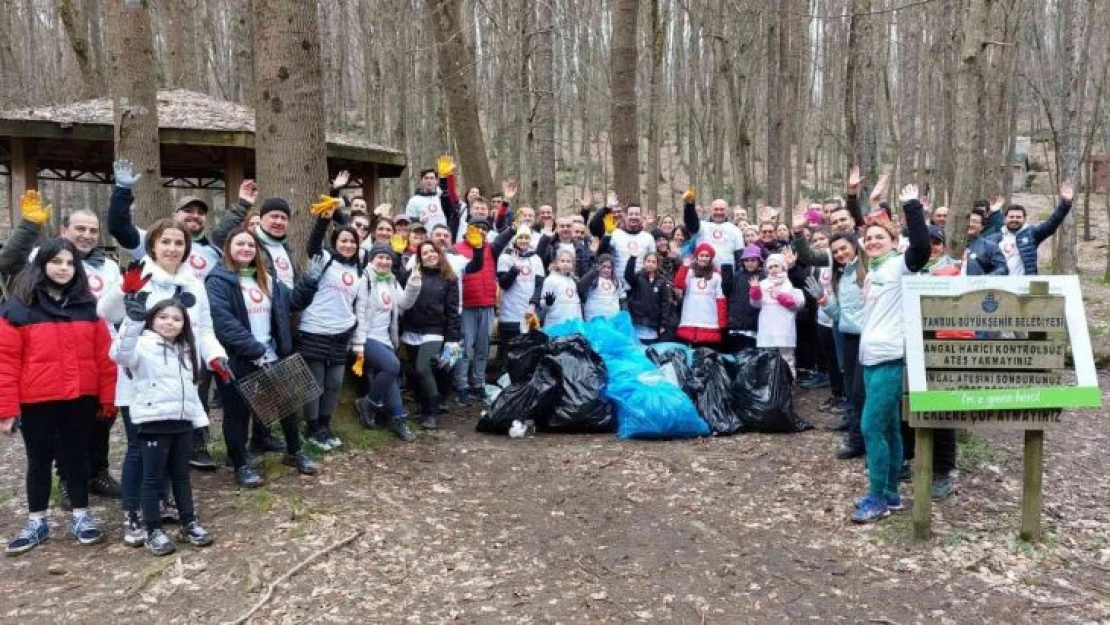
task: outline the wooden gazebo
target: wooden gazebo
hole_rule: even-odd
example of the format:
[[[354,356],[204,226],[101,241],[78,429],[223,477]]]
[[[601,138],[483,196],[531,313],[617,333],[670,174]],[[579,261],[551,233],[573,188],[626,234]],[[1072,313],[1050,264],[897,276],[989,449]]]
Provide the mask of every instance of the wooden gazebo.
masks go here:
[[[9,174],[9,194],[13,225],[18,219],[18,197],[28,189],[38,188],[38,180],[111,183],[114,154],[112,99],[102,98],[65,105],[0,111],[0,173]],[[227,202],[235,202],[240,181],[254,176],[254,113],[251,108],[190,91],[176,90],[158,92],[159,137],[161,145],[161,169],[166,187],[224,190]],[[374,206],[378,179],[399,177],[407,164],[403,151],[376,145],[355,134],[329,131],[326,135],[329,177],[346,168],[353,175],[348,187],[360,188],[369,205]]]

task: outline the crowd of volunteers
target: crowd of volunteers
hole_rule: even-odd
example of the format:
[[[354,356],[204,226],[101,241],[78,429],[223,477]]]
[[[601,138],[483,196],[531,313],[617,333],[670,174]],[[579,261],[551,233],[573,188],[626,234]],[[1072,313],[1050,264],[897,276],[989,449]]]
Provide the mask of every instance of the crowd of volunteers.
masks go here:
[[[48,540],[52,473],[58,472],[61,506],[73,514],[68,530],[81,545],[103,541],[102,525],[89,513],[89,493],[121,500],[123,542],[164,556],[177,548],[165,525],[176,524],[179,540],[200,547],[213,543],[194,506],[189,469],[218,470],[210,451],[210,407],[218,398],[223,439],[234,481],[245,489],[265,485],[257,461],[263,453],[281,453],[281,462],[308,476],[320,470],[303,446],[326,452],[344,445],[332,428],[345,378],[352,376],[359,396],[352,407],[364,428],[386,428],[404,442],[415,439],[409,420],[434,431],[451,398],[460,407],[484,399],[492,347],[531,329],[628,312],[641,343],[676,341],[729,353],[753,348],[776,350],[804,389],[828,389],[820,410],[834,414],[844,437],[836,458],[866,457],[868,491],[852,508],[854,522],[876,522],[902,507],[898,486],[913,450],[912,433],[900,420],[905,348],[899,283],[903,275],[1035,275],[1038,245],[1053,234],[1071,208],[1073,189],[1062,183],[1057,208],[1045,223],[1028,224],[1024,207],[998,199],[973,206],[963,258],[948,257],[945,230],[949,207],[930,208],[914,185],[902,188],[892,209],[885,200],[885,177],[861,200],[861,175],[853,170],[844,196],[796,206],[791,215],[765,206],[753,216],[719,198],[702,207],[693,188],[684,193],[680,218],[653,215],[613,197],[595,207],[590,196],[561,214],[552,205],[514,206],[516,184],[508,180],[499,191],[458,187],[452,158],[420,173],[419,187],[401,212],[343,192],[350,178],[342,171],[315,205],[296,208],[280,197],[262,197],[253,180],[240,185],[238,201],[209,222],[209,206],[201,197],[182,197],[163,218],[139,228],[132,220],[133,189],[140,176],[128,161],[116,161],[114,186],[105,230],[134,261],[123,267],[97,247],[102,222],[94,210],[69,211],[55,238],[42,231],[52,210],[34,190],[21,197],[21,221],[0,250],[0,272],[7,286],[0,314],[0,430],[25,441],[28,519],[5,548],[9,555],[24,553]],[[324,394],[276,421],[281,438],[251,412],[235,380],[299,353]],[[937,431],[933,496],[951,495],[957,448],[953,430]],[[109,471],[109,438],[114,422],[122,420],[127,442],[119,481]],[[294,221],[309,222],[307,250],[290,249],[286,233]],[[412,415],[403,400],[403,389],[414,397]]]

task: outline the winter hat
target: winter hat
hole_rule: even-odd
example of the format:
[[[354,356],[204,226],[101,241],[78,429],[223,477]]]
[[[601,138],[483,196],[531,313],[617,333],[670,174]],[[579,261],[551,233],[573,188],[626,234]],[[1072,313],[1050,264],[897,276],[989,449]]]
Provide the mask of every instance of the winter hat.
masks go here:
[[[695,259],[700,253],[705,252],[709,253],[711,260],[715,257],[715,250],[710,244],[706,243],[699,243],[695,248],[694,253]]]
[[[769,269],[773,264],[777,264],[785,271],[788,269],[787,264],[783,255],[775,253],[768,256],[765,262],[765,266]]]
[[[285,213],[287,217],[291,214],[291,210],[287,200],[280,198],[268,198],[263,203],[259,212],[260,217],[264,216],[268,213],[276,210]]]
[[[662,238],[668,240],[671,238],[660,229],[656,227],[651,233],[653,238],[657,241]]]
[[[511,240],[511,245],[515,246],[519,237],[526,235],[530,240],[533,236],[533,233],[530,227],[526,226],[522,226],[517,228]]]
[[[379,255],[387,255],[393,258],[394,256],[393,252],[389,245],[381,243],[376,243],[369,249],[369,258],[372,259]]]
[[[409,215],[402,213],[393,217],[393,221],[395,225],[402,223],[411,223],[412,219]]]
[[[476,226],[480,227],[485,228],[488,233],[491,227],[488,219],[477,217],[472,217],[468,222],[468,226]]]
[[[942,244],[946,243],[946,233],[944,228],[940,226],[933,225],[928,228],[930,238],[938,240]]]
[[[754,259],[762,261],[762,256],[760,248],[755,245],[748,245],[743,250],[741,257],[741,261],[750,259]]]
[[[812,208],[806,211],[805,216],[807,223],[815,225],[819,225],[823,223],[823,215],[820,210],[816,210]]]

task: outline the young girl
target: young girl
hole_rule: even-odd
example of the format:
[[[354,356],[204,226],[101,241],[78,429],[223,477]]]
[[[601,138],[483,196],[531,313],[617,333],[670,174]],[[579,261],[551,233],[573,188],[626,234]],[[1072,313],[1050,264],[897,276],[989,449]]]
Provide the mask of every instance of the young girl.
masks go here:
[[[0,431],[10,436],[21,430],[27,454],[26,490],[29,512],[27,523],[5,548],[8,555],[19,555],[46,541],[49,535],[46,513],[52,486],[51,470],[56,452],[64,458],[73,510],[70,531],[80,545],[90,545],[102,541],[103,533],[88,511],[89,467],[87,441],[95,418],[114,415],[116,368],[108,356],[110,337],[108,327],[96,314],[97,301],[88,288],[87,277],[74,245],[63,238],[47,240],[36,256],[16,277],[6,302],[0,310]]]
[[[550,327],[572,319],[582,320],[582,307],[577,284],[573,275],[575,253],[569,250],[563,249],[558,252],[547,277],[533,295],[532,306],[529,312],[540,310],[544,325]]]
[[[539,287],[541,289],[545,273],[541,257],[531,250],[532,231],[526,228],[519,228],[505,253],[500,256],[497,262],[497,277],[499,285],[502,290],[498,330],[498,334],[502,345],[520,334],[520,325],[529,311],[529,303]]]
[[[705,346],[716,347],[722,342],[722,328],[727,327],[727,302],[724,295],[721,276],[713,267],[714,249],[707,243],[701,243],[695,248],[693,258],[687,257],[675,278],[675,285],[683,295],[681,314],[676,337],[695,347]]]
[[[906,216],[910,245],[904,255],[897,253],[898,229],[890,222],[879,220],[868,225],[864,231],[863,246],[868,259],[869,269],[863,291],[865,304],[859,358],[862,365],[865,397],[860,425],[866,445],[869,489],[868,494],[859,500],[851,518],[856,523],[875,522],[889,515],[892,507],[896,509],[901,505],[898,489],[902,450],[900,423],[904,368],[905,338],[900,284],[902,276],[920,271],[930,256],[929,236],[916,185],[906,185],[899,196]]]
[[[767,278],[761,281],[754,277],[750,278],[749,296],[753,307],[760,308],[756,346],[760,348],[777,348],[780,354],[790,367],[792,376],[795,372],[794,352],[796,345],[796,335],[795,316],[799,308],[804,302],[804,295],[802,291],[793,287],[786,275],[788,268],[784,257],[780,254],[770,254],[765,263]]]
[[[217,337],[227,350],[231,370],[236,377],[243,377],[292,353],[291,296],[284,283],[269,276],[259,240],[247,230],[240,228],[230,234],[224,244],[223,263],[212,270],[206,282]],[[219,381],[223,409],[223,434],[237,483],[244,488],[257,488],[264,484],[263,478],[247,463],[247,434],[250,412],[239,392],[228,378]],[[317,473],[317,465],[302,452],[296,412],[300,407],[290,406],[291,414],[280,420],[287,450],[281,462],[295,468],[302,474],[311,475]]]
[[[625,293],[625,283],[614,275],[614,264],[612,256],[608,254],[601,254],[593,268],[588,271],[578,282],[579,297],[584,303],[584,317],[586,321],[599,317],[610,317],[620,312]]]
[[[331,223],[331,211],[320,214],[308,239],[307,252],[313,260],[311,269],[293,293],[294,309],[302,309],[295,344],[315,378],[324,390],[322,395],[305,406],[307,441],[323,452],[341,447],[342,442],[330,428],[331,419],[338,404],[347,361],[348,350],[356,324],[354,309],[359,280],[362,276],[357,232],[349,227],[338,226],[331,232],[329,249],[323,249],[323,237]]]
[[[636,257],[631,257],[625,268],[625,280],[629,287],[628,298],[628,307],[637,336],[646,345],[662,340],[668,340],[674,321],[674,305],[668,280],[660,271],[660,257],[658,253],[650,252],[644,256],[642,271],[635,272]]]
[[[404,298],[413,302],[403,315],[404,332],[400,338],[408,348],[409,361],[415,372],[420,392],[421,414],[419,422],[427,430],[438,430],[438,417],[441,401],[438,391],[435,373],[439,356],[444,347],[457,351],[461,339],[458,281],[445,255],[440,254],[432,242],[424,242],[416,251],[419,261],[407,279]]]
[[[753,305],[748,292],[753,279],[758,282],[764,278],[761,252],[758,246],[749,245],[741,252],[738,264],[739,270],[735,272],[727,289],[729,315],[728,336],[725,343],[725,351],[732,353],[755,347],[760,310]]]
[[[147,532],[146,547],[153,555],[162,556],[175,552],[175,545],[163,530],[159,506],[164,483],[169,476],[180,516],[181,538],[198,547],[210,545],[213,537],[196,520],[188,463],[192,445],[192,428],[207,426],[208,420],[195,386],[198,377],[196,347],[185,304],[179,299],[164,299],[147,312],[144,302],[146,296],[129,295],[126,301],[128,319],[124,321],[111,347],[111,357],[130,377],[135,388],[141,390],[141,397],[131,405],[130,418],[136,429],[141,445],[143,474],[141,497],[143,520]]]
[[[222,367],[228,356],[214,333],[207,293],[186,261],[191,251],[192,239],[186,233],[183,226],[170,219],[156,221],[147,233],[144,256],[136,270],[139,276],[149,276],[139,291],[147,293],[146,306],[153,306],[164,300],[189,294],[193,302],[188,308],[191,328],[201,360],[216,376],[225,376],[229,373]],[[148,535],[139,517],[141,484],[143,474],[141,448],[136,429],[130,419],[130,406],[138,394],[130,378],[122,372],[117,375],[116,403],[123,418],[127,440],[127,448],[122,467],[121,502],[124,515],[123,543],[136,548],[145,543]],[[121,323],[126,316],[122,286],[103,295],[98,304],[98,314],[113,324]],[[194,445],[206,445],[207,428],[200,428],[201,435],[194,439]],[[167,518],[173,516],[167,507]]]
[[[374,428],[379,415],[388,418],[391,431],[404,442],[411,442],[416,439],[406,423],[407,415],[404,410],[398,380],[402,368],[395,350],[400,346],[399,321],[401,312],[411,307],[415,299],[414,292],[403,290],[391,271],[394,261],[394,256],[389,246],[378,244],[371,249],[369,267],[359,285],[356,310],[357,325],[352,348],[356,354],[355,373],[362,373],[364,368],[368,379],[372,379],[367,395],[356,400],[355,408],[363,427]]]

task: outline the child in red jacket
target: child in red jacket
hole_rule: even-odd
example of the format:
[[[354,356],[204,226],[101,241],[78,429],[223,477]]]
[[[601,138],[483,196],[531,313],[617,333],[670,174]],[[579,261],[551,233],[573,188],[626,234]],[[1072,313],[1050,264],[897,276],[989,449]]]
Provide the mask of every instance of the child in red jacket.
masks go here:
[[[65,463],[73,512],[70,532],[82,546],[99,542],[104,538],[98,524],[88,512],[88,473],[87,440],[95,417],[111,417],[115,411],[116,365],[109,359],[110,334],[107,324],[96,316],[96,298],[89,292],[87,278],[74,245],[59,237],[44,244],[33,261],[17,277],[9,298],[0,311],[0,430],[10,436],[21,430],[28,456],[26,486],[30,516],[24,528],[7,544],[6,553],[14,556],[29,551],[49,538],[46,514],[51,488],[51,469],[57,448]]]
[[[679,325],[675,336],[694,347],[704,346],[717,347],[722,342],[722,328],[727,328],[727,301],[724,295],[721,276],[713,267],[714,248],[706,242],[695,247],[693,258],[687,258],[675,277],[675,285],[683,295]]]

